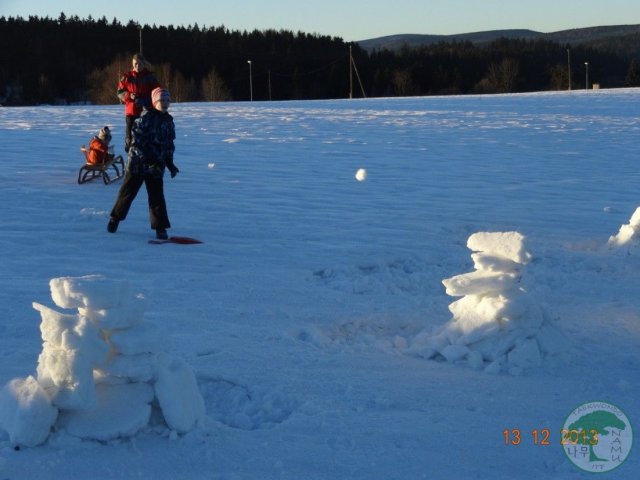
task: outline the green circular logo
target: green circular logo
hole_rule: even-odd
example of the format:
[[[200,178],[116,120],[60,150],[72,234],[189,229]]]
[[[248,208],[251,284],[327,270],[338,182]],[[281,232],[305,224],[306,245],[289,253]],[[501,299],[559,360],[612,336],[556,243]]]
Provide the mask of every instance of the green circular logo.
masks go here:
[[[633,434],[630,421],[620,409],[608,402],[589,402],[581,405],[571,412],[564,423],[561,435],[561,445],[570,461],[583,470],[595,473],[604,473],[613,470],[621,465],[630,454],[633,441]]]

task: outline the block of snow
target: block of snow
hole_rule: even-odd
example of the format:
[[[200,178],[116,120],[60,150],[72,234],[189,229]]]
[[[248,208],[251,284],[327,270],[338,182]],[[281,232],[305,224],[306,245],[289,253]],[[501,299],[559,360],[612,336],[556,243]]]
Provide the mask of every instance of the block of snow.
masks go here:
[[[101,375],[125,378],[133,382],[146,382],[151,381],[156,378],[158,361],[156,354],[145,353],[134,355],[116,355],[112,357],[104,364],[98,368]]]
[[[118,306],[125,297],[129,295],[129,286],[127,282],[110,280],[101,275],[89,275],[81,277],[67,277],[55,278],[50,280],[50,287],[52,299],[56,305],[62,308],[75,308],[86,307],[94,310],[107,309]]]
[[[441,350],[440,352],[445,358],[449,362],[455,362],[464,359],[469,355],[470,351],[466,346],[460,345],[449,345]]]
[[[518,232],[479,232],[470,236],[467,242],[467,247],[474,252],[480,252],[506,258],[520,264],[527,264],[531,259],[531,254],[525,250],[525,237]]]
[[[119,353],[126,355],[134,355],[144,353],[159,353],[167,348],[168,340],[164,334],[157,325],[151,322],[146,321],[138,324],[130,328],[110,331],[109,334],[109,342],[115,349]]]
[[[58,415],[58,410],[52,406],[47,394],[34,377],[30,376],[25,379],[15,379],[9,382],[0,392],[0,428],[8,433],[12,444],[33,447],[43,443],[48,437],[51,428],[54,424]]]
[[[172,429],[180,433],[185,433],[191,430],[204,418],[206,413],[204,402],[197,383],[195,375],[187,363],[179,358],[172,358],[166,355],[162,355],[159,362],[158,375],[155,385],[155,393],[167,425]]]
[[[501,357],[497,359],[488,364],[484,369],[485,372],[491,374],[496,374],[500,373],[503,369],[504,368],[505,358]]]
[[[640,230],[640,207],[637,207],[628,224],[622,225],[617,235],[609,237],[608,246],[611,248],[619,247],[627,244],[637,237],[638,233]]]
[[[71,435],[84,439],[104,441],[133,436],[149,423],[151,412],[151,403],[154,397],[153,388],[147,383],[130,383],[121,385],[97,385],[97,406],[90,411],[76,412],[61,412],[58,424]]]
[[[138,324],[143,321],[147,302],[143,295],[139,294],[138,295],[125,297],[118,306],[107,309],[97,309],[81,307],[77,308],[80,314],[90,319],[98,328],[105,329],[122,329],[131,327]]]
[[[470,367],[474,369],[475,370],[481,370],[484,366],[484,360],[482,356],[479,352],[474,351],[470,351],[467,357],[467,361]]]
[[[85,317],[78,315],[70,315],[62,313],[40,304],[33,302],[33,308],[40,312],[42,320],[40,325],[41,335],[44,342],[64,350],[72,350],[79,351],[94,364],[103,362],[110,348],[101,336],[99,330]]]
[[[96,402],[95,391],[95,385],[93,381],[93,364],[82,352],[61,349],[45,342],[38,359],[37,374],[38,381],[45,389],[51,398],[54,405],[62,409],[86,410],[94,407]]]
[[[495,292],[502,292],[516,287],[519,275],[512,273],[475,271],[459,275],[443,280],[442,282],[446,289],[446,293],[451,296],[459,296],[485,294]]]
[[[567,336],[559,329],[549,322],[545,322],[541,327],[539,332],[536,337],[540,350],[540,351],[546,355],[554,355],[567,350],[569,343]]]
[[[32,305],[35,310],[40,312],[41,318],[40,328],[42,340],[50,343],[56,346],[61,346],[63,341],[62,336],[63,332],[75,329],[79,321],[79,315],[75,314],[67,314],[59,312],[36,302],[33,302]]]
[[[494,272],[503,272],[516,273],[522,270],[521,264],[507,258],[490,254],[479,252],[471,253],[471,257],[474,262],[474,268],[477,270],[484,270]]]
[[[509,367],[513,367],[528,368],[540,366],[542,363],[542,359],[538,345],[535,339],[527,339],[522,341],[512,350],[507,354],[507,360]]]
[[[503,294],[473,295],[468,295],[450,304],[449,309],[454,316],[455,321],[465,319],[471,328],[475,325],[481,325],[495,319],[500,320],[511,320],[522,317],[526,313],[527,304],[522,300],[522,296],[514,291],[511,295],[507,296]]]

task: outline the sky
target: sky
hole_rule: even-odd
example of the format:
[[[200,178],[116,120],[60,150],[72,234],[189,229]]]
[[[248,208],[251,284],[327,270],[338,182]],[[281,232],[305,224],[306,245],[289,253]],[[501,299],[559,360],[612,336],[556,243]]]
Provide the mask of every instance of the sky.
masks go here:
[[[194,25],[213,27],[222,25],[231,30],[282,29],[342,37],[345,41],[355,41],[395,34],[456,34],[501,29],[529,29],[547,33],[567,29],[606,25],[640,24],[640,3],[627,0],[538,0],[534,1],[474,0],[332,0],[304,3],[297,0],[254,0],[238,2],[203,0],[181,0],[178,8],[170,8],[156,1],[144,0],[112,0],[108,1],[62,0],[45,4],[42,0],[0,0],[0,16],[10,17],[35,15],[57,18],[62,11],[68,16],[77,15],[81,18],[115,18],[124,23],[133,20],[143,24],[183,26]]]

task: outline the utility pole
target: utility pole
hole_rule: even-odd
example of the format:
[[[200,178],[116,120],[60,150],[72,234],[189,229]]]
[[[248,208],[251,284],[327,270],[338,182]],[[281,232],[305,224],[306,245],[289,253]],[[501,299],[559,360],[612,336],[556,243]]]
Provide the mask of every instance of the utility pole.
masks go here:
[[[250,100],[252,103],[253,99],[253,94],[252,75],[252,62],[253,61],[249,60],[247,62],[249,66],[249,70],[250,90]]]
[[[353,67],[352,69],[353,64],[352,51],[352,47],[353,46],[349,45],[349,71],[350,83],[349,98],[352,99],[353,97]]]
[[[585,84],[585,90],[588,90],[589,88],[589,63],[587,62],[585,62],[585,72],[586,77]]]
[[[571,68],[570,53],[570,49],[567,49],[568,69],[568,89],[569,91],[572,89],[571,82]]]

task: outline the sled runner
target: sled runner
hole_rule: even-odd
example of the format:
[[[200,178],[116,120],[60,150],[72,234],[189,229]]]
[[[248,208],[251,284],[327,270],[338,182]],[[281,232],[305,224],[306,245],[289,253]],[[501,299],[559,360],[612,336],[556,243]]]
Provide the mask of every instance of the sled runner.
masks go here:
[[[80,169],[78,175],[78,183],[81,184],[91,181],[97,177],[101,177],[105,185],[107,185],[115,181],[124,175],[124,161],[121,155],[113,156],[109,156],[104,162],[95,164],[89,163],[89,149],[83,146],[80,149],[84,155],[85,159],[85,163]]]

